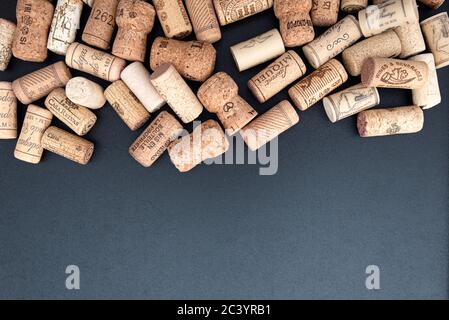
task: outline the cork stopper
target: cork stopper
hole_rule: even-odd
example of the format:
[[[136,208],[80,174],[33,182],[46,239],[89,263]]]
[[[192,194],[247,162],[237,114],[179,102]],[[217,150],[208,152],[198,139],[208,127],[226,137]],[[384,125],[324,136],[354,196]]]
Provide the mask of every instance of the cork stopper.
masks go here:
[[[82,38],[83,42],[95,47],[105,50],[109,49],[116,23],[115,19],[119,0],[95,0],[92,7],[91,13],[83,31]]]
[[[421,61],[425,62],[428,66],[429,70],[429,78],[427,84],[421,88],[412,90],[413,103],[423,109],[429,109],[441,103],[441,95],[439,85],[438,76],[436,70],[434,57],[432,53],[427,53],[423,54],[417,55],[409,59],[415,61]]]
[[[419,0],[420,2],[434,10],[439,8],[445,1],[446,0]]]
[[[368,3],[368,0],[341,0],[341,10],[344,12],[353,14],[358,12],[358,11],[362,10],[367,7]]]
[[[266,10],[273,6],[273,0],[263,0],[265,1],[255,0],[240,1],[230,0],[213,0],[213,1],[218,18],[219,21],[222,26],[241,20]]]
[[[215,43],[221,39],[221,32],[220,28],[215,12],[214,6],[211,0],[204,0],[200,1],[194,0],[186,0],[185,3],[190,17],[197,40],[206,42],[211,43]]]
[[[90,109],[99,109],[103,107],[106,102],[106,100],[104,96],[103,89],[100,85],[90,80],[83,77],[75,77],[68,81],[66,87],[65,92],[67,96],[73,103],[86,107]]]
[[[12,48],[16,26],[15,24],[5,19],[0,18],[0,71],[5,71],[9,64],[12,54]]]
[[[446,49],[449,45],[449,20],[447,12],[442,12],[427,19],[421,22],[421,26],[427,45],[429,49],[434,55],[436,68],[438,69],[449,65],[449,53]]]
[[[334,25],[338,19],[338,14],[340,7],[340,0],[314,0],[313,3],[312,8],[310,13],[312,22],[314,26],[322,27],[326,27]]]
[[[153,2],[156,8],[156,11],[164,33],[167,38],[172,38],[181,39],[186,37],[192,33],[192,26],[189,19],[187,12],[184,6],[183,1],[173,0],[163,0],[161,1],[155,1]]]
[[[416,55],[426,50],[426,47],[420,25],[418,21],[414,21],[405,24],[394,29],[400,40],[402,49],[399,57],[403,59],[412,56]]]
[[[13,91],[11,83],[9,82],[0,81],[0,139],[17,139],[17,100]]]

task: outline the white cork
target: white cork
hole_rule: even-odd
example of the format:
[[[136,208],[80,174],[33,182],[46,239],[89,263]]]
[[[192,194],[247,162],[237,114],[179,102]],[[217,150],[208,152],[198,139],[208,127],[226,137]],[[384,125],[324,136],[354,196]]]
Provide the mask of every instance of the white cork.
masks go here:
[[[441,103],[441,96],[439,86],[438,76],[436,70],[434,57],[432,53],[425,53],[410,58],[409,60],[418,61],[422,61],[428,64],[429,70],[429,75],[427,84],[423,87],[418,89],[413,89],[412,92],[413,101],[414,105],[420,106],[424,109],[429,109]]]
[[[69,99],[76,104],[86,107],[90,109],[99,109],[103,107],[106,101],[103,88],[98,84],[86,78],[82,77],[77,77],[70,79],[66,86],[66,94]]]

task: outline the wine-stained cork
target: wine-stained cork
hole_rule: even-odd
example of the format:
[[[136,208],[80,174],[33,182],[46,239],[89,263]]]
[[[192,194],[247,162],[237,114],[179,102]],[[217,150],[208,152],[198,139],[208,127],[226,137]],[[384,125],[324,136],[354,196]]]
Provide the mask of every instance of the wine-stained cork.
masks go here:
[[[405,107],[400,107],[385,109],[374,109],[363,111],[357,115],[357,126],[360,137],[370,137],[402,134],[415,133],[421,131],[423,127],[424,119],[424,115],[422,109],[416,106],[403,106]]]
[[[219,21],[222,26],[238,21],[256,14],[268,9],[273,6],[273,0],[213,0],[215,8]]]
[[[122,71],[126,65],[126,61],[122,59],[101,51],[79,43],[74,42],[68,49],[65,60],[68,66],[72,68],[95,76],[110,82],[118,80]]]
[[[180,39],[184,38],[192,33],[192,26],[190,22],[189,17],[185,8],[182,0],[153,0],[159,20],[162,26],[164,33],[167,38],[175,38]]]
[[[0,84],[0,139],[13,139],[17,138],[17,100],[13,91],[12,86],[10,82],[5,82],[1,81]]]
[[[343,12],[350,13],[354,14],[355,13],[367,7],[368,3],[368,0],[341,0],[341,4],[340,7]]]
[[[177,71],[171,64],[163,64],[151,75],[151,82],[158,92],[171,108],[179,117],[184,123],[189,123],[196,119],[203,111],[203,107],[196,96],[185,81]]]
[[[445,1],[446,0],[417,0],[419,1],[425,5],[429,7],[434,10],[439,8]]]
[[[243,71],[268,61],[285,53],[285,47],[281,35],[277,29],[273,29],[265,33],[256,37],[235,45],[231,47],[231,52],[239,71]]]
[[[90,80],[83,77],[76,77],[69,80],[66,86],[65,91],[68,98],[74,103],[90,109],[98,109],[103,107],[106,102],[104,95],[104,91],[102,87],[98,84]]]
[[[153,71],[163,64],[168,63],[172,64],[182,76],[190,80],[203,82],[204,81],[211,76],[214,70],[216,61],[216,51],[210,43],[198,41],[191,41],[187,42],[159,37],[154,40],[151,50],[150,59],[150,66]]]
[[[325,111],[330,121],[333,123],[358,113],[364,110],[374,107],[380,103],[380,97],[377,89],[373,87],[366,87],[361,84],[356,85],[324,98],[323,103]]]
[[[312,7],[312,0],[296,1],[298,0],[274,0],[274,11],[276,16],[280,21],[280,32],[283,40],[286,47],[295,47],[300,46],[313,40],[315,36],[314,30],[310,15],[310,11]]]
[[[243,98],[238,95],[238,87],[234,80],[227,74],[223,72],[219,72],[206,81],[199,89],[197,94],[201,102],[208,111],[216,114],[220,121],[223,125],[228,135],[233,135],[252,120],[257,114],[257,113]]]
[[[142,0],[121,0],[117,8],[117,13],[116,22],[118,26],[118,31],[113,45],[112,54],[129,61],[139,61],[143,62],[145,59],[147,40],[148,35],[153,29],[156,14],[152,5]]]
[[[362,35],[357,19],[351,15],[348,15],[337,23],[328,29],[321,35],[310,43],[303,47],[303,51],[310,64],[315,68],[317,68],[336,56],[351,45],[360,39]]]
[[[442,12],[427,19],[421,22],[421,27],[427,44],[429,49],[434,55],[435,63],[437,69],[449,65],[449,20],[447,12]]]
[[[91,13],[83,31],[82,40],[86,43],[92,46],[105,50],[109,49],[113,33],[116,23],[116,13],[119,0],[95,0],[92,7]]]
[[[429,78],[427,84],[421,88],[412,90],[413,104],[421,107],[424,109],[429,109],[441,103],[441,96],[440,92],[437,71],[436,73],[435,61],[432,53],[424,53],[410,58],[410,60],[415,61],[422,61],[428,64],[429,72]]]
[[[94,151],[94,145],[92,142],[63,130],[54,126],[52,126],[45,130],[41,143],[44,149],[59,155],[74,162],[84,165],[90,161]]]
[[[15,24],[7,20],[0,18],[0,71],[5,71],[9,64],[10,60],[12,56],[12,48],[16,26]]]
[[[361,76],[361,80],[364,85],[368,87],[398,88],[405,89],[416,89],[425,86],[428,80],[429,69],[426,63],[421,61],[413,61],[396,59],[382,58],[369,58],[365,60],[362,69]]]
[[[306,70],[306,67],[301,58],[295,51],[289,50],[260,72],[248,81],[248,87],[260,103],[264,103],[265,102],[305,74]]]
[[[401,52],[401,42],[398,36],[393,30],[390,30],[359,42],[344,50],[342,54],[342,59],[348,73],[353,76],[359,76],[364,62],[368,57],[376,57],[389,58],[398,56]]]
[[[221,32],[220,28],[219,23],[216,16],[214,6],[211,0],[204,0],[200,1],[196,0],[187,0],[185,1],[188,12],[190,16],[193,27],[197,40],[206,42],[211,43],[215,43],[221,39]]]
[[[310,15],[311,15],[312,22],[314,26],[325,27],[334,25],[338,19],[338,14],[340,7],[340,0],[313,0],[313,3]]]
[[[65,55],[70,44],[74,42],[76,37],[77,32],[80,27],[80,22],[83,6],[83,2],[80,0],[58,0],[55,10],[48,38],[47,48],[54,53],[61,55]]]
[[[109,103],[119,116],[130,129],[134,131],[141,127],[145,123],[147,122],[150,117],[150,114],[133,93],[122,80],[118,80],[110,85],[105,91],[104,93]]]
[[[84,3],[91,7],[92,7],[95,0],[82,0]]]
[[[229,147],[229,141],[218,123],[213,120],[208,120],[195,128],[192,133],[181,138],[169,145],[168,150],[170,158],[172,162],[180,172],[187,172],[203,161],[209,159],[217,157],[227,151]]]
[[[284,100],[261,115],[241,130],[240,132],[245,142],[253,152],[275,138],[285,131],[292,127],[299,122],[299,117],[293,106],[286,100]]]
[[[18,0],[16,9],[17,25],[12,49],[13,55],[17,58],[25,61],[38,62],[43,62],[48,57],[47,44],[49,29],[52,21],[54,8],[50,1],[44,0]]]
[[[174,116],[165,111],[162,111],[141,134],[129,148],[129,152],[132,157],[144,167],[150,167],[167,149],[169,145],[179,137],[183,130],[182,125],[178,122]]]
[[[418,21],[413,21],[400,26],[394,29],[400,40],[402,49],[399,58],[406,58],[417,54],[426,50],[426,47],[420,25]]]
[[[348,76],[342,64],[335,59],[332,59],[301,80],[291,88],[288,92],[294,103],[300,110],[304,111],[315,104],[332,91],[347,81]]]
[[[53,90],[60,87],[64,87],[71,78],[72,76],[67,66],[64,62],[60,61],[15,80],[12,85],[15,94],[18,100],[23,104],[29,104],[46,96]]]
[[[35,164],[39,163],[41,159],[43,151],[41,140],[45,131],[50,125],[53,116],[51,112],[46,109],[33,105],[29,105],[25,116],[20,135],[19,136],[14,153],[15,158],[27,162]]]

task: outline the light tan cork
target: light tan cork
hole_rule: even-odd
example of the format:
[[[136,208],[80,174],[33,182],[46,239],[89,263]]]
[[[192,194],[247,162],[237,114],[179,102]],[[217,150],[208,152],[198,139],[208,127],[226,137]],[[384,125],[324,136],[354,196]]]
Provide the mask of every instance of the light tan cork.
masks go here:
[[[17,100],[13,91],[11,83],[2,81],[0,83],[0,139],[17,139]]]
[[[421,27],[429,50],[433,53],[435,61],[436,68],[438,69],[449,65],[449,20],[447,12],[442,12],[427,19],[421,22]]]
[[[192,33],[192,26],[190,22],[189,17],[185,8],[182,0],[153,0],[153,4],[155,5],[156,11],[164,33],[167,38],[174,38],[181,39],[186,37]]]
[[[419,1],[425,5],[429,7],[434,10],[439,8],[445,1],[446,0],[417,0]]]
[[[407,58],[411,56],[416,55],[426,50],[426,46],[419,22],[418,21],[414,21],[405,24],[394,29],[400,39],[402,48],[401,53],[399,57],[402,58]]]
[[[190,16],[193,27],[197,40],[206,42],[211,43],[215,43],[221,39],[221,32],[220,28],[219,23],[216,16],[214,6],[211,0],[204,0],[200,1],[196,0],[185,0],[187,10]]]
[[[314,26],[322,27],[326,27],[334,25],[338,19],[338,14],[340,7],[340,0],[313,0],[313,5],[311,11],[311,16],[312,22]]]
[[[112,37],[116,24],[116,13],[119,0],[95,0],[92,7],[91,13],[83,31],[82,38],[83,42],[95,47],[105,50],[109,49]]]
[[[106,102],[104,95],[104,91],[102,87],[98,84],[90,80],[83,77],[75,77],[70,80],[67,84],[65,90],[67,96],[70,100],[76,104],[83,106],[90,109],[99,109],[103,107]]]
[[[350,13],[355,13],[367,7],[368,3],[368,0],[341,0],[341,4],[340,7],[343,12]]]
[[[402,134],[415,133],[421,131],[424,123],[424,115],[422,109],[416,106],[403,106],[405,107],[400,107],[385,109],[375,109],[363,111],[357,115],[357,126],[360,137],[370,137]]]
[[[49,127],[53,116],[51,112],[46,109],[33,105],[29,105],[27,110],[19,137],[15,149],[14,154],[15,158],[29,163],[36,164],[40,162],[42,156],[43,150],[41,143],[41,140],[45,130]]]
[[[15,24],[5,19],[0,18],[0,71],[5,71],[9,64],[10,60],[12,56],[12,48],[16,26]]]
[[[424,109],[429,109],[441,103],[441,97],[439,85],[437,71],[436,73],[435,61],[432,53],[425,53],[410,58],[410,60],[415,61],[422,61],[428,64],[429,70],[429,78],[427,84],[421,88],[412,90],[412,96],[414,105],[420,106]]]
[[[261,12],[270,8],[273,6],[273,0],[247,0],[243,1],[229,0],[213,0],[215,8],[219,21],[222,26],[241,20]]]
[[[224,127],[227,134],[232,135],[237,132],[254,118],[258,114],[243,98],[238,95],[238,87],[234,80],[227,74],[223,72],[219,72],[206,81],[199,89],[197,94],[200,101],[209,112],[215,113]]]
[[[149,167],[165,152],[169,145],[179,137],[183,130],[182,125],[178,122],[174,116],[165,111],[162,111],[141,134],[129,148],[129,152],[132,157],[144,167]]]

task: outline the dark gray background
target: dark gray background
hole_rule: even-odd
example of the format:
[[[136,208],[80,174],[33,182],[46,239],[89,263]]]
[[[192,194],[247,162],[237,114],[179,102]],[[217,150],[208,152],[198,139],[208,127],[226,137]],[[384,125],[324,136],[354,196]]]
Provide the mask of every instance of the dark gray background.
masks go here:
[[[260,299],[335,298],[448,298],[448,246],[449,242],[448,193],[449,132],[447,87],[449,83],[449,68],[438,70],[443,99],[441,105],[425,112],[425,128],[420,134],[366,139],[358,138],[355,117],[331,125],[320,103],[300,115],[301,122],[279,138],[279,172],[273,176],[259,176],[257,165],[200,166],[185,174],[178,173],[166,153],[152,168],[144,169],[128,155],[128,148],[142,130],[132,133],[109,106],[97,111],[98,123],[86,137],[97,145],[92,162],[85,168],[46,151],[40,165],[32,165],[13,159],[14,141],[0,141],[0,298],[256,298]],[[261,113],[288,96],[285,91],[263,105],[258,104],[246,87],[246,81],[266,65],[259,66],[239,74],[229,51],[229,46],[269,30],[278,25],[271,9],[263,13],[223,28],[223,40],[216,45],[218,56],[217,71],[224,70],[237,80],[242,95]],[[0,73],[0,79],[11,81],[44,65],[13,59],[7,72]],[[400,106],[412,103],[410,91],[404,90],[381,90],[381,106]],[[81,268],[81,291],[65,290],[65,267],[72,263]],[[368,291],[365,287],[365,268],[372,263],[381,268],[381,291]],[[15,20],[15,0],[2,1],[1,17]],[[436,12],[420,6],[421,19],[446,9],[446,4]],[[64,59],[51,53],[46,64]],[[162,33],[158,22],[149,40]],[[25,106],[19,105],[19,124],[23,121]],[[90,11],[86,6],[83,18],[84,23]],[[204,112],[202,119],[214,117]],[[54,124],[66,128],[55,119]],[[352,79],[345,87],[359,80]]]

